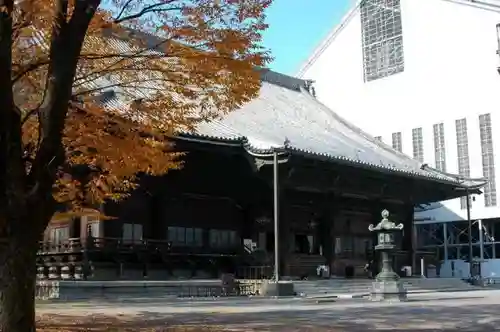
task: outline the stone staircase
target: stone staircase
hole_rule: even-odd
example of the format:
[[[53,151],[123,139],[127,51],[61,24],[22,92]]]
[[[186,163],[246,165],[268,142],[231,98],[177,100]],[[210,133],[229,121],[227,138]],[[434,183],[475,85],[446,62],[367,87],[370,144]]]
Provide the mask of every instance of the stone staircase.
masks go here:
[[[323,256],[319,255],[298,254],[294,254],[289,257],[288,262],[290,275],[309,277],[317,275],[317,268],[318,266],[326,264],[326,260]]]
[[[316,280],[294,281],[294,284],[297,294],[309,296],[329,294],[356,294],[367,293],[370,291],[373,280],[367,279],[330,279],[326,280]],[[463,280],[454,278],[402,278],[408,292],[435,292],[439,291],[443,292],[450,291],[466,291],[478,289],[479,287],[471,285]]]

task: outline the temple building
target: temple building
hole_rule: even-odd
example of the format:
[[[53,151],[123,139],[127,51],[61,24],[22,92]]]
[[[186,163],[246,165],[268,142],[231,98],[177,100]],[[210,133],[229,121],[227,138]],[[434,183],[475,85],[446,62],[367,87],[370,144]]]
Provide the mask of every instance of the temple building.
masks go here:
[[[272,277],[274,242],[274,186],[276,182],[279,195],[278,201],[280,274],[284,277],[303,277],[316,275],[317,265],[328,265],[332,275],[365,276],[363,267],[373,256],[373,240],[367,226],[380,222],[382,209],[390,210],[391,219],[405,224],[396,264],[414,264],[412,225],[415,206],[462,196],[465,188],[474,193],[483,183],[479,181],[463,180],[425,165],[386,145],[345,120],[314,97],[310,82],[266,70],[262,74],[262,86],[258,97],[220,120],[201,125],[196,132],[180,133],[174,139],[178,150],[188,152],[182,169],[157,178],[143,178],[141,187],[124,202],[104,206],[105,213],[118,218],[104,221],[90,215],[50,224],[39,254],[39,278],[138,279],[161,279],[185,277],[216,277],[222,272],[231,272],[242,278],[252,279]]]

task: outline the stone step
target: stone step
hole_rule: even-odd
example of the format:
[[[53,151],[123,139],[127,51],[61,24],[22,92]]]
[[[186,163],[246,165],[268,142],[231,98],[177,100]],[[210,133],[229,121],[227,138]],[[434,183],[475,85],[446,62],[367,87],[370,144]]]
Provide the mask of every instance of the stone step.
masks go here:
[[[368,292],[371,288],[372,284],[372,280],[345,280],[332,279],[328,280],[306,281],[295,281],[295,288],[298,294],[316,294],[339,293],[357,293]],[[409,291],[463,291],[477,289],[477,287],[469,284],[459,279],[446,278],[418,279],[411,278],[409,279],[403,279],[405,288]]]
[[[40,280],[36,282],[35,296],[37,300],[61,300],[70,301],[90,299],[101,299],[118,298],[127,299],[140,297],[155,298],[162,298],[191,297],[196,298],[238,296],[250,295],[255,293],[253,285],[242,285],[238,293],[238,290],[230,287],[223,287],[220,280],[204,279],[206,280],[182,280],[148,281],[134,280],[126,281],[70,281]]]

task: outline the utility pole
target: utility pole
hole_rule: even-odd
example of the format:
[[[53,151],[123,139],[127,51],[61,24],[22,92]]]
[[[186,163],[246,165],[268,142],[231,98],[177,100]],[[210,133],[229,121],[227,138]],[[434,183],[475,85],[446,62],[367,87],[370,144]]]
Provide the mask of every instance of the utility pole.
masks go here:
[[[468,237],[469,257],[469,266],[470,278],[474,277],[473,276],[473,255],[472,234],[472,224],[470,210],[471,209],[470,202],[470,195],[469,190],[470,189],[466,188],[466,207],[467,211],[468,231]]]

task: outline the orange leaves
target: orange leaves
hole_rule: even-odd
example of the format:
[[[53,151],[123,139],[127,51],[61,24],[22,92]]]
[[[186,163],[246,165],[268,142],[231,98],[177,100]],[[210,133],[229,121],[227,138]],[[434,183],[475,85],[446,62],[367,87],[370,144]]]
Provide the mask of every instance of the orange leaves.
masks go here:
[[[160,175],[165,173],[169,170],[178,168],[181,164],[179,160],[181,154],[172,152],[171,145],[165,137],[144,126],[104,112],[98,109],[85,110],[81,109],[71,109],[67,119],[63,142],[66,150],[67,165],[64,174],[72,179],[83,196],[77,197],[71,197],[65,195],[64,199],[79,199],[84,203],[91,202],[95,204],[105,199],[117,199],[135,187],[135,176],[139,173],[146,173],[154,175]]]
[[[138,174],[143,173],[154,175],[162,175],[173,169],[177,169],[183,164],[180,159],[182,153],[174,152],[172,143],[162,134],[157,133],[152,129],[145,126],[104,112],[100,109],[93,107],[86,109],[71,107],[70,111],[66,120],[63,143],[65,148],[66,163],[60,167],[53,189],[56,200],[71,205],[73,209],[78,209],[84,206],[95,206],[101,203],[106,199],[117,200],[127,195],[130,190],[135,188],[136,184],[135,179]],[[38,138],[37,123],[33,117],[25,125],[23,135],[25,146],[36,146]]]
[[[64,142],[68,155],[68,160],[74,164],[89,164],[98,168],[102,171],[124,176],[131,175],[135,172],[145,172],[158,175],[163,173],[169,168],[175,166],[173,162],[177,155],[170,153],[171,147],[164,136],[145,126],[107,113],[99,109],[82,110],[72,109],[67,119]]]
[[[100,6],[88,24],[84,42],[78,58],[68,59],[68,63],[77,63],[72,88],[74,98],[61,104],[79,101],[79,107],[72,106],[66,118],[62,144],[66,154],[66,163],[60,166],[53,189],[57,201],[71,201],[78,205],[99,203],[106,199],[118,199],[136,186],[136,175],[141,173],[162,174],[180,166],[179,153],[173,153],[167,138],[179,131],[193,131],[200,122],[211,120],[236,109],[256,96],[260,87],[260,78],[255,69],[266,65],[270,59],[269,52],[261,47],[261,33],[266,27],[264,10],[272,0],[93,0]],[[16,105],[28,119],[22,127],[28,173],[39,146],[37,109],[47,101],[46,83],[48,70],[54,65],[54,55],[49,53],[52,25],[57,21],[57,33],[72,37],[70,26],[78,0],[25,0],[17,3],[14,10],[13,79]]]

